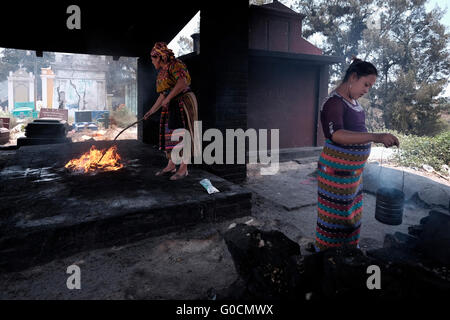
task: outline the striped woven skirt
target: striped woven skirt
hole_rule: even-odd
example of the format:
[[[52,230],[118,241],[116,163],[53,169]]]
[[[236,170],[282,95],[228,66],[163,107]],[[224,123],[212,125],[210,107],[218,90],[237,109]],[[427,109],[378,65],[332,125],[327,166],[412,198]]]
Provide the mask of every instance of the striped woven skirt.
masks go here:
[[[326,140],[326,142],[318,162],[318,214],[315,243],[316,251],[320,251],[329,248],[342,246],[344,244],[357,246],[359,240],[363,205],[362,174],[365,164],[370,154],[371,145],[339,145],[335,144],[330,140]]]
[[[179,118],[179,129],[188,129],[192,140],[194,136],[194,122],[198,120],[197,102],[195,94],[191,91],[187,91],[174,98],[172,102],[171,108],[167,107],[163,107],[161,114],[160,123],[159,149],[164,151],[169,152],[177,145],[181,148],[183,147],[183,134],[179,133],[175,137],[174,129],[169,128],[169,120],[170,112],[175,112]],[[190,145],[193,146],[193,140]]]

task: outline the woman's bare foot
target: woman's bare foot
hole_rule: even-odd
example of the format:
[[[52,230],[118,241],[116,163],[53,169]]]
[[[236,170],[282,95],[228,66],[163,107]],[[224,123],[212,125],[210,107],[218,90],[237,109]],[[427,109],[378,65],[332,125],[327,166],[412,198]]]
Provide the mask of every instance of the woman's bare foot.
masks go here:
[[[172,173],[176,172],[176,168],[175,164],[171,161],[169,161],[169,162],[165,168],[161,170],[160,170],[154,175],[159,176],[168,173]]]
[[[179,168],[177,172],[172,176],[171,175],[170,180],[178,180],[183,178],[187,176],[188,174],[187,168],[187,164],[184,164],[182,163]]]

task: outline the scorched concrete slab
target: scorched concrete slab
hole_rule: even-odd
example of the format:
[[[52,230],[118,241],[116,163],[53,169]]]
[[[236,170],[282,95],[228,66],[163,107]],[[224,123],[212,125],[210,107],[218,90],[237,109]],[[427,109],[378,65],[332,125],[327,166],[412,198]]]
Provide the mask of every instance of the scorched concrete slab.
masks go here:
[[[94,144],[98,149],[113,146],[111,141],[72,143],[21,147],[17,150],[0,153],[0,188],[1,192],[0,211],[0,271],[17,270],[88,249],[118,245],[175,230],[204,221],[212,221],[249,215],[251,210],[251,192],[239,186],[204,171],[190,167],[188,177],[177,181],[170,181],[169,176],[154,176],[156,171],[165,166],[166,160],[162,153],[153,147],[135,140],[123,140],[115,142],[125,168],[112,172],[103,172],[93,175],[72,173],[63,167],[70,159],[79,157]],[[199,182],[207,177],[220,192],[209,195]]]

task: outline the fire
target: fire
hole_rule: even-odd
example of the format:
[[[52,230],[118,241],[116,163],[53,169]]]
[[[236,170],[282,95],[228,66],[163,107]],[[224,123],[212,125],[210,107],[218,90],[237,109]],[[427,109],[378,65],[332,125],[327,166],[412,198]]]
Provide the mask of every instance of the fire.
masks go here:
[[[70,160],[64,167],[74,171],[78,171],[86,173],[90,172],[107,171],[113,171],[121,169],[124,165],[120,162],[121,158],[117,151],[117,146],[113,146],[108,149],[103,157],[99,163],[99,161],[103,154],[104,149],[99,151],[94,145],[92,145],[89,152],[84,153],[80,158]]]

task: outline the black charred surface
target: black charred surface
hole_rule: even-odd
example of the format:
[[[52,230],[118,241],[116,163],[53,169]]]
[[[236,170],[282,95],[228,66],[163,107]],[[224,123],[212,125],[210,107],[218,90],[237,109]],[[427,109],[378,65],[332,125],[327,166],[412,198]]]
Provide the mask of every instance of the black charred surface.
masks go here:
[[[197,169],[191,169],[188,178],[170,182],[169,176],[159,177],[154,176],[155,172],[165,166],[166,160],[156,149],[135,140],[116,141],[118,152],[125,166],[118,171],[89,174],[74,174],[63,167],[70,159],[79,157],[94,145],[99,149],[109,148],[113,143],[107,141],[22,147],[18,150],[0,153],[0,189],[1,193],[0,210],[0,271],[17,270],[89,249],[122,244],[171,231],[202,222],[215,221],[251,214],[251,192],[216,176]],[[209,195],[198,181],[207,177],[221,192]]]

